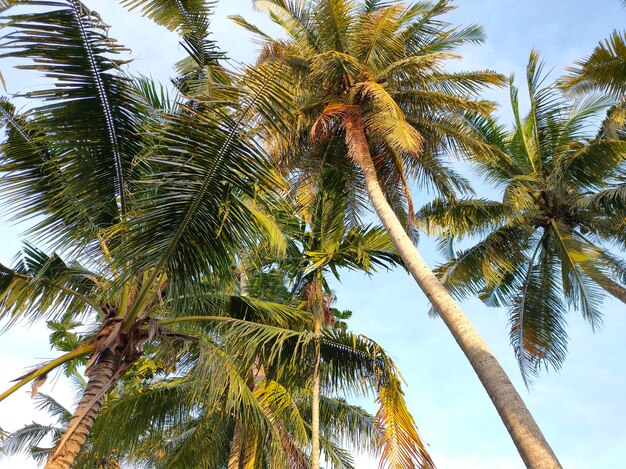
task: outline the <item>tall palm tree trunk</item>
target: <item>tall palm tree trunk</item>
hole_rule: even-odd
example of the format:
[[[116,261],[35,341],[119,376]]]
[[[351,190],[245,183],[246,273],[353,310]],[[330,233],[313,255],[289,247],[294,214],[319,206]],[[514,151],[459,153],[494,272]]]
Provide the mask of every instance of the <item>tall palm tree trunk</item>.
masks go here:
[[[315,341],[315,352],[313,377],[312,398],[311,407],[312,411],[311,434],[312,449],[311,460],[311,465],[312,469],[319,469],[320,465],[320,377],[319,369],[321,356],[320,342],[321,318],[316,314],[314,327]]]
[[[552,469],[562,467],[525,404],[499,363],[461,309],[435,276],[422,257],[388,203],[380,186],[365,134],[361,126],[347,118],[345,123],[347,144],[353,157],[361,166],[364,174],[366,187],[370,199],[379,218],[390,235],[398,251],[416,282],[436,309],[471,364],[491,399],[527,467],[535,469]]]
[[[61,440],[62,444],[53,450],[46,464],[44,469],[67,469],[71,468],[78,454],[85,443],[102,405],[104,398],[119,365],[119,361],[113,352],[106,350],[101,355],[92,372],[81,400],[69,424],[69,431],[75,426],[78,419],[83,416],[70,436],[64,443],[65,433]]]
[[[617,283],[607,278],[598,283],[605,291],[617,299],[626,304],[626,289]]]

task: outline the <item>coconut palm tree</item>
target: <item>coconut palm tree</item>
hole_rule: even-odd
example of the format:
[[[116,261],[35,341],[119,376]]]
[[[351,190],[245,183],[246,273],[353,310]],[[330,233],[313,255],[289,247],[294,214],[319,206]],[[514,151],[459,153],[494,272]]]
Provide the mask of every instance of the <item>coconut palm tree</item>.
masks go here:
[[[490,306],[507,306],[511,327],[510,337],[525,380],[548,364],[557,369],[565,358],[567,341],[565,312],[568,308],[578,310],[594,329],[601,324],[603,291],[626,303],[626,263],[615,255],[611,248],[624,241],[624,212],[616,213],[601,204],[588,202],[598,190],[610,184],[615,174],[623,171],[626,158],[626,142],[618,139],[594,138],[592,122],[611,104],[606,98],[589,98],[573,102],[553,85],[543,86],[542,66],[537,53],[532,51],[526,71],[531,110],[524,118],[520,117],[518,90],[511,82],[511,99],[515,123],[510,132],[492,120],[477,121],[477,127],[488,142],[499,150],[498,158],[475,159],[475,168],[502,191],[502,200],[468,199],[453,201],[437,200],[421,209],[418,214],[419,223],[428,234],[440,236],[448,248],[454,240],[472,240],[472,246],[454,253],[454,258],[437,269],[443,284],[458,298],[476,294]]]
[[[348,343],[339,330],[330,336],[321,334],[333,327],[335,315],[332,305],[334,298],[327,280],[327,275],[332,273],[339,279],[339,269],[344,268],[358,270],[368,273],[374,272],[376,267],[391,267],[401,262],[387,233],[381,227],[364,227],[354,223],[349,215],[346,178],[337,170],[327,169],[321,173],[316,189],[309,187],[307,203],[300,211],[301,222],[293,233],[297,242],[278,263],[279,268],[291,274],[294,293],[303,300],[303,306],[311,313],[315,338],[312,365],[311,429],[312,439],[312,468],[318,469],[320,462],[320,415],[321,367],[330,366],[325,362],[330,358],[322,356],[322,348],[342,347]],[[383,440],[381,464],[391,467],[431,467],[432,463],[416,431],[412,418],[406,409],[397,378],[392,376],[379,395],[385,394],[387,386],[398,386],[393,395],[397,402],[388,402],[380,397],[381,407],[378,416],[385,415],[395,424],[381,423],[381,431],[387,432],[390,426],[394,427]],[[394,368],[388,358],[383,358],[387,368]],[[373,386],[381,386],[381,382],[375,382]]]
[[[139,85],[122,70],[124,62],[118,58],[123,49],[111,36],[98,15],[76,0],[25,2],[7,1],[1,5],[20,4],[18,12],[2,16],[1,56],[19,62],[21,69],[38,71],[48,81],[39,89],[20,95],[32,99],[25,112],[19,112],[4,97],[0,103],[0,125],[6,128],[6,138],[0,150],[2,200],[18,221],[31,219],[30,235],[34,241],[46,244],[46,250],[61,253],[48,255],[43,250],[27,248],[15,267],[0,266],[0,317],[9,323],[55,318],[66,313],[83,318],[94,332],[73,350],[21,377],[19,382],[1,396],[1,400],[31,380],[41,381],[54,368],[80,357],[89,357],[87,387],[67,430],[47,462],[47,468],[69,468],[85,442],[107,392],[141,356],[147,343],[167,343],[169,334],[155,318],[186,315],[188,298],[206,283],[232,272],[235,252],[255,245],[268,234],[278,247],[281,241],[269,217],[264,214],[263,203],[280,181],[253,140],[247,138],[244,128],[246,109],[269,88],[263,86],[253,94],[221,92],[214,106],[158,102],[157,95],[145,92],[156,87]],[[194,10],[184,10],[185,25],[195,24],[196,35],[182,36],[194,58],[205,60],[214,53],[208,41],[191,42],[199,37],[206,39],[209,9],[201,2],[193,3]],[[214,322],[234,324],[229,318],[214,318]],[[243,110],[238,118],[232,115],[236,109]]]
[[[161,332],[185,341],[184,351],[174,343],[147,343],[145,353],[132,367],[129,372],[118,380],[103,404],[103,410],[76,459],[73,467],[93,467],[94,461],[100,463],[106,459],[110,465],[112,458],[122,464],[141,461],[156,467],[220,467],[220,459],[228,455],[228,424],[234,414],[256,426],[263,425],[263,432],[272,436],[270,448],[273,460],[286,461],[287,467],[307,467],[302,465],[291,465],[295,457],[293,448],[285,438],[277,438],[275,417],[262,405],[274,397],[270,388],[260,397],[246,391],[246,376],[238,374],[233,368],[250,364],[255,354],[261,352],[248,339],[260,332],[264,334],[291,316],[290,324],[304,320],[305,315],[290,316],[287,306],[263,311],[249,307],[251,299],[231,296],[208,288],[202,298],[189,307],[191,313],[202,304],[202,312],[213,316],[171,318],[160,322]],[[73,414],[64,412],[59,426],[55,428],[32,424],[8,436],[3,446],[9,453],[29,448],[39,460],[55,450],[31,446],[39,444],[44,431],[51,434],[54,445],[62,438]],[[224,320],[237,320],[248,325],[258,322],[265,325],[264,329],[249,330],[238,341],[231,335],[232,329],[225,330],[214,326],[216,318]],[[222,417],[213,412],[195,429],[190,421],[187,427],[177,423],[180,416],[169,414],[166,420],[159,422],[159,418],[174,407],[193,420],[202,409],[219,409]],[[132,403],[140,395],[145,407],[138,406],[131,412],[115,413],[114,409],[122,408],[121,403]],[[167,453],[156,451],[147,442],[155,443],[158,435],[160,447],[169,449]],[[249,354],[235,352],[252,346],[254,350]],[[263,349],[269,357],[272,348],[266,343]],[[286,337],[298,337],[298,333],[291,331]],[[210,442],[212,445],[198,446],[198,442]],[[187,446],[195,444],[194,454]],[[216,427],[206,427],[209,422],[215,423]],[[168,436],[176,441],[167,441]],[[198,457],[198,450],[204,455]]]
[[[192,368],[183,375],[154,380],[149,385],[122,393],[108,401],[92,432],[93,445],[81,459],[91,460],[90,451],[105,454],[114,450],[128,462],[155,468],[191,467],[242,468],[254,463],[263,468],[311,468],[311,420],[314,406],[309,373],[315,362],[312,350],[319,341],[320,357],[320,446],[328,463],[337,468],[354,468],[348,448],[364,450],[374,455],[380,450],[382,467],[433,467],[424,449],[416,446],[420,441],[405,404],[399,376],[394,364],[378,344],[362,336],[338,329],[326,328],[318,339],[307,342],[286,341],[280,354],[261,353],[250,362],[229,351],[221,356],[229,357],[227,369],[210,356],[194,356]],[[237,386],[248,394],[241,402],[241,409],[227,406],[229,391],[218,379],[225,373],[238,375]],[[340,395],[378,396],[380,409],[375,417],[348,402]],[[258,286],[275,288],[278,276],[273,272],[269,274],[254,273],[250,278],[250,291],[254,292]],[[187,336],[199,336],[198,323],[179,322],[176,331]],[[257,376],[250,376],[251,365],[257,370]],[[233,386],[236,381],[231,377],[228,381]],[[234,448],[239,456],[233,459]],[[225,371],[215,370],[216,365]],[[279,288],[286,286],[280,281]]]
[[[234,17],[235,21],[256,35],[263,46],[255,71],[263,77],[273,73],[284,92],[257,106],[261,129],[274,156],[288,167],[294,177],[309,175],[311,170],[326,165],[340,166],[355,174],[352,197],[357,203],[366,195],[392,239],[407,268],[442,318],[475,370],[499,413],[525,463],[531,467],[559,467],[559,463],[519,395],[485,343],[422,258],[406,230],[413,220],[412,205],[408,187],[410,180],[432,187],[446,197],[455,197],[458,189],[467,189],[467,184],[442,162],[443,151],[465,148],[488,155],[491,151],[476,135],[468,120],[467,115],[488,115],[493,104],[476,99],[477,92],[487,86],[504,84],[501,75],[488,71],[450,73],[445,64],[456,56],[452,51],[461,44],[481,42],[482,33],[479,27],[453,28],[439,17],[452,8],[448,1],[407,5],[395,2],[335,0],[297,1],[268,0],[255,2],[256,7],[268,10],[271,19],[284,30],[285,38],[275,39],[241,17]]]

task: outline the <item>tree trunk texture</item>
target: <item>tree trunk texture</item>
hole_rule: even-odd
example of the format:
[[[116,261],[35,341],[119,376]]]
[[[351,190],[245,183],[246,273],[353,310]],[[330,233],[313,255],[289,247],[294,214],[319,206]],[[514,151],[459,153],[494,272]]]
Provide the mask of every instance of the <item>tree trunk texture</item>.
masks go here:
[[[608,293],[617,299],[626,304],[626,289],[617,283],[607,278],[598,284]]]
[[[243,438],[243,430],[241,422],[238,418],[235,425],[228,463],[227,469],[240,469],[241,463],[241,458]]]
[[[346,137],[352,155],[362,168],[369,197],[381,221],[390,235],[405,264],[419,286],[436,309],[471,364],[492,401],[526,466],[533,469],[549,469],[562,468],[559,462],[525,404],[499,363],[458,305],[439,281],[423,259],[389,204],[380,186],[365,134],[357,122],[346,119]]]
[[[85,443],[102,405],[106,393],[104,393],[90,406],[91,402],[106,386],[110,386],[110,381],[116,373],[119,363],[113,352],[106,350],[102,355],[95,366],[79,404],[71,420],[68,428],[71,428],[80,415],[87,410],[83,418],[67,441],[59,448],[54,449],[45,465],[45,469],[67,469],[71,468],[78,454]]]
[[[320,455],[321,451],[320,446],[320,376],[319,369],[321,357],[320,339],[321,323],[321,318],[316,315],[314,328],[315,340],[315,357],[313,381],[311,408],[312,412],[311,416],[312,420],[311,425],[311,441],[312,445],[311,464],[312,469],[319,469],[320,465]]]

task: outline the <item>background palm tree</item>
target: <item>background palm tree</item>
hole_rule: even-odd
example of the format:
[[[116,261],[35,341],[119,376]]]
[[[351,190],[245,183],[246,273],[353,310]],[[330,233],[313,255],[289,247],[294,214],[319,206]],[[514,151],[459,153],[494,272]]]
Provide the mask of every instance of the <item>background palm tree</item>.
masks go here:
[[[482,32],[479,27],[453,28],[439,18],[451,8],[449,2],[405,4],[393,2],[334,0],[289,2],[274,0],[254,2],[256,6],[267,10],[272,20],[284,30],[287,39],[274,39],[239,16],[232,19],[255,34],[264,45],[255,72],[263,77],[273,73],[283,92],[257,106],[263,134],[276,159],[288,167],[293,178],[308,181],[311,171],[329,165],[338,165],[355,174],[353,198],[357,203],[366,194],[412,275],[433,304],[469,360],[489,394],[524,461],[531,467],[559,467],[559,463],[520,397],[493,355],[458,306],[425,263],[406,231],[414,220],[408,180],[430,185],[445,197],[454,198],[457,190],[467,190],[467,184],[441,161],[444,150],[469,149],[489,155],[490,149],[478,137],[468,121],[468,115],[488,115],[493,105],[476,99],[477,92],[487,86],[503,84],[502,76],[490,71],[451,73],[446,70],[445,63],[455,56],[451,51],[462,43],[482,41]],[[293,159],[293,148],[300,149]]]
[[[222,340],[220,328],[213,328],[205,316],[165,320],[178,336],[187,338],[186,352],[180,366],[165,377],[156,373],[141,385],[129,377],[122,380],[114,395],[109,395],[91,435],[92,443],[81,452],[79,460],[91,461],[100,454],[115,453],[121,460],[150,467],[238,467],[308,467],[313,401],[310,372],[315,361],[313,349],[320,350],[320,445],[328,462],[334,467],[353,468],[353,462],[345,446],[374,453],[381,447],[384,467],[418,467],[431,462],[421,443],[403,398],[399,375],[392,361],[375,342],[342,329],[326,329],[321,337],[300,340],[301,333],[293,333],[283,342],[279,353],[268,347],[254,349],[255,355],[239,352],[243,344],[227,336]],[[304,308],[299,287],[287,291],[284,276],[273,270],[269,272],[250,272],[249,294],[261,293],[258,303],[282,299]],[[231,296],[229,316],[277,327],[278,310],[269,315],[259,315],[259,309],[244,306],[252,297]],[[341,396],[378,396],[380,409],[375,418],[345,401]],[[138,375],[146,360],[167,361],[162,348],[150,348],[133,371],[132,376]],[[208,291],[201,303],[206,311],[213,309],[224,302],[217,301],[219,294]],[[312,318],[307,314],[289,322],[304,333],[311,328]],[[240,433],[236,466],[230,466],[239,428]],[[366,248],[375,244],[370,242],[363,251],[363,260],[376,253]],[[349,249],[345,244],[342,250],[344,257]],[[256,376],[250,376],[250,369],[256,369]],[[382,244],[393,249],[388,240]],[[368,239],[377,237],[370,231]]]
[[[349,357],[349,335],[345,330],[342,336],[341,329],[330,336],[324,336],[321,332],[330,330],[334,324],[335,311],[332,305],[334,297],[326,278],[331,272],[339,280],[339,269],[351,269],[371,273],[378,267],[389,268],[401,262],[387,233],[380,227],[363,226],[354,222],[348,209],[350,200],[347,196],[347,179],[337,170],[327,169],[321,173],[315,189],[309,188],[304,206],[299,210],[301,223],[295,228],[294,245],[278,263],[279,268],[285,270],[290,275],[294,293],[304,301],[303,305],[312,315],[315,340],[313,357],[311,410],[312,428],[312,467],[318,469],[320,462],[320,413],[321,367],[329,367],[327,354],[321,355],[323,346],[331,351],[333,347],[343,349],[344,359]],[[380,388],[378,392],[381,407],[377,415],[380,430],[384,435],[380,441],[382,449],[381,465],[392,467],[431,467],[433,464],[420,438],[404,402],[399,380],[396,376],[389,376],[382,381],[376,377],[372,386]],[[393,369],[393,363],[385,355],[383,362],[387,374]],[[349,362],[359,361],[358,356],[349,358]],[[295,200],[303,201],[296,190]],[[331,359],[336,360],[337,356],[333,354]]]
[[[592,97],[574,102],[565,96],[553,85],[543,86],[542,66],[537,53],[532,51],[526,74],[531,108],[526,117],[520,118],[518,89],[511,82],[511,99],[515,121],[513,129],[509,132],[492,120],[477,120],[477,128],[488,142],[500,151],[496,157],[474,158],[475,168],[502,191],[502,200],[466,199],[455,201],[437,200],[418,211],[419,224],[427,233],[441,237],[444,248],[449,251],[454,241],[479,239],[470,247],[453,253],[454,258],[437,269],[442,282],[458,299],[476,294],[490,306],[507,306],[511,327],[510,337],[525,381],[548,363],[557,369],[565,358],[567,343],[565,311],[568,307],[579,311],[594,329],[602,323],[602,289],[626,304],[626,263],[614,254],[615,244],[624,246],[623,229],[625,217],[597,202],[597,195],[623,170],[626,157],[625,141],[608,138],[597,139],[589,130],[594,120],[611,102],[603,97]]]

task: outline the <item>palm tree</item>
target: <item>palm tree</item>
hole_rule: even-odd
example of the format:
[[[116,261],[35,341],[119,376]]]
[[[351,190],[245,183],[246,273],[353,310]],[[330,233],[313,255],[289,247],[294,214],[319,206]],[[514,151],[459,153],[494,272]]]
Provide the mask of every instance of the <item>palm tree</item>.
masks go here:
[[[279,268],[291,274],[294,293],[303,300],[305,309],[311,312],[315,339],[313,358],[311,412],[312,424],[312,469],[318,469],[320,462],[320,413],[321,367],[328,366],[322,360],[322,346],[328,348],[344,346],[348,333],[337,332],[326,336],[322,334],[334,325],[335,311],[332,305],[334,298],[326,278],[330,272],[339,278],[339,269],[344,268],[358,270],[368,273],[374,272],[376,267],[391,267],[401,262],[387,233],[381,227],[365,227],[353,223],[349,216],[346,179],[336,170],[326,169],[321,174],[316,188],[309,188],[307,204],[301,209],[301,222],[293,234],[297,242],[278,263]],[[390,376],[379,395],[385,395],[385,387],[398,386],[393,392],[394,402],[385,402],[381,396],[381,414],[388,415],[398,426],[381,442],[383,447],[381,464],[387,464],[391,467],[431,467],[433,463],[418,435],[411,416],[406,409],[397,377]],[[393,368],[393,363],[384,356],[385,368]],[[397,416],[391,409],[403,409]],[[385,432],[388,425],[381,425],[381,430]],[[381,386],[381,382],[375,382],[374,386]]]
[[[595,191],[606,186],[626,161],[626,142],[616,139],[598,139],[589,134],[590,124],[611,102],[605,98],[590,98],[575,102],[561,94],[555,85],[542,87],[542,67],[537,53],[532,51],[526,72],[531,111],[522,119],[519,110],[518,90],[511,82],[511,99],[515,121],[513,129],[509,132],[492,120],[477,121],[477,127],[487,142],[499,149],[498,158],[475,158],[476,168],[492,183],[502,189],[502,200],[466,199],[450,202],[437,200],[418,211],[420,223],[427,233],[440,236],[449,248],[455,240],[479,239],[472,246],[455,253],[453,259],[438,268],[442,283],[458,298],[476,294],[490,306],[507,306],[511,327],[510,337],[525,380],[548,364],[557,369],[564,360],[567,348],[565,312],[568,307],[580,311],[593,328],[601,324],[602,290],[626,303],[626,264],[611,251],[611,247],[623,242],[624,214],[618,215],[600,204],[589,203]]]
[[[154,380],[146,386],[130,390],[108,400],[94,428],[91,448],[81,459],[94,459],[89,453],[106,454],[113,450],[130,463],[159,468],[188,467],[245,468],[255,460],[258,468],[310,468],[311,419],[314,399],[307,370],[313,367],[311,349],[320,342],[320,446],[331,467],[354,468],[353,463],[345,445],[375,454],[382,448],[381,465],[394,468],[433,467],[423,447],[416,446],[420,441],[404,400],[399,375],[393,362],[379,345],[367,338],[340,329],[326,328],[318,340],[302,341],[295,336],[283,343],[280,354],[261,351],[257,357],[236,355],[227,344],[222,354],[193,355],[187,362],[191,367],[183,374]],[[249,290],[254,293],[258,286],[286,291],[281,277],[274,272],[266,273],[251,273]],[[345,401],[341,395],[378,396],[380,408],[375,417]],[[200,323],[178,322],[176,331],[187,336],[201,336],[198,329]],[[246,393],[237,406],[231,406],[229,396],[236,392]],[[252,363],[261,372],[249,382]],[[234,447],[239,453],[235,464],[232,457]],[[256,313],[248,309],[246,315]]]
[[[272,20],[284,30],[286,38],[274,39],[240,17],[233,17],[236,22],[255,34],[264,45],[255,71],[263,77],[273,73],[283,91],[270,102],[259,103],[257,108],[268,146],[276,158],[290,168],[294,177],[310,175],[311,170],[329,165],[340,165],[355,174],[352,199],[360,202],[364,191],[393,241],[407,268],[438,312],[469,360],[491,398],[525,463],[530,467],[559,467],[559,463],[510,380],[464,314],[421,257],[400,219],[412,224],[413,216],[408,186],[409,179],[431,186],[444,196],[454,198],[458,189],[467,189],[467,184],[442,162],[443,151],[464,148],[488,154],[491,150],[479,140],[467,120],[467,115],[488,115],[493,105],[476,99],[477,92],[486,86],[504,84],[501,76],[490,71],[449,73],[444,66],[448,60],[457,57],[452,51],[461,44],[482,41],[482,33],[479,27],[453,28],[438,18],[452,7],[444,0],[433,5],[422,3],[407,5],[394,2],[336,0],[296,1],[268,0],[255,2],[256,6],[267,10]]]
[[[171,438],[171,429],[160,427],[149,430],[153,417],[146,417],[147,427],[134,418],[126,424],[136,429],[145,427],[151,445],[164,447],[153,438],[170,438],[177,443],[167,451],[165,460],[155,462],[158,468],[179,464],[190,465],[197,457],[195,439],[203,433],[232,435],[227,467],[238,469],[254,461],[263,461],[271,467],[300,467],[305,460],[305,467],[318,467],[322,450],[333,467],[353,467],[339,445],[344,440],[358,448],[372,450],[378,446],[382,450],[381,463],[388,467],[432,467],[433,463],[427,453],[405,404],[399,377],[391,360],[375,342],[331,325],[336,311],[331,306],[332,296],[324,274],[332,272],[337,275],[340,268],[358,269],[372,273],[376,267],[392,265],[400,261],[385,230],[351,224],[346,216],[345,181],[337,171],[326,170],[305,207],[298,208],[299,217],[295,220],[287,216],[285,231],[291,235],[286,253],[279,258],[268,256],[263,246],[240,259],[238,269],[241,277],[238,294],[264,301],[281,302],[298,307],[310,314],[308,325],[294,323],[291,327],[314,333],[308,347],[300,342],[286,342],[280,355],[262,353],[251,362],[238,363],[240,376],[254,400],[272,426],[281,430],[278,436],[249,418],[251,413],[237,413],[234,417],[219,405],[220,412],[225,412],[226,421],[220,419],[221,431],[213,431],[210,419],[215,417],[215,406],[203,406],[201,411],[183,411],[165,404],[156,406],[172,416],[159,415],[156,420],[165,422],[176,415],[194,415],[190,422],[178,424]],[[375,420],[331,395],[339,391],[345,394],[376,395],[381,405]],[[132,396],[133,410],[124,405],[116,418],[107,417],[104,421],[123,421],[122,415],[151,415],[149,408],[139,408],[141,404]],[[103,431],[110,443],[118,448],[121,440],[128,440],[124,430],[115,433],[115,438],[105,424]],[[275,445],[292,449],[289,458],[276,457]],[[199,397],[208,395],[206,378],[202,375],[197,381],[203,390],[196,393]],[[353,422],[345,428],[343,417],[336,421],[333,411]],[[311,442],[311,466],[303,454]],[[310,428],[310,440],[303,435],[303,428]],[[219,454],[219,443],[215,452],[203,450],[206,454]],[[142,390],[142,396],[152,396],[151,391]],[[177,330],[184,335],[195,334],[187,330]],[[164,389],[159,384],[155,389],[156,395]],[[187,380],[174,388],[190,385]],[[130,442],[143,440],[135,435]],[[180,399],[191,404],[195,399]],[[127,447],[126,452],[134,453],[135,449]],[[212,465],[221,467],[215,458]]]
[[[272,348],[267,341],[262,348],[253,345],[255,335],[280,330],[286,319],[292,324],[305,319],[304,315],[293,315],[288,307],[249,307],[253,299],[226,295],[222,290],[214,291],[207,287],[202,298],[189,305],[191,312],[201,306],[204,313],[211,313],[212,317],[179,317],[161,321],[159,335],[165,334],[186,341],[183,352],[173,343],[147,343],[145,353],[117,383],[112,392],[107,395],[101,412],[86,443],[76,458],[75,467],[93,467],[93,461],[112,463],[112,458],[122,464],[140,462],[153,467],[220,467],[220,461],[227,455],[229,422],[237,415],[248,423],[263,427],[262,434],[272,435],[267,447],[274,460],[286,461],[286,467],[307,467],[290,464],[294,461],[301,461],[282,433],[276,431],[276,417],[264,403],[278,399],[275,387],[257,395],[245,391],[246,376],[234,371],[234,366],[243,368],[262,349],[270,357]],[[37,448],[44,432],[50,433],[55,444],[61,439],[72,416],[71,412],[65,412],[58,427],[30,425],[8,436],[3,446],[9,453],[29,449],[39,460],[55,449]],[[233,328],[214,327],[217,318],[236,320],[247,326],[262,322],[265,327],[239,328],[235,337]],[[201,418],[197,415],[206,409],[219,410]],[[301,334],[291,331],[285,337],[295,337],[297,345]],[[141,402],[130,413],[127,408],[139,398]],[[249,350],[251,354],[236,352],[242,349]],[[154,450],[165,447],[167,452]],[[60,412],[54,407],[55,416]]]
[[[0,150],[3,200],[18,220],[34,220],[29,235],[61,254],[48,255],[39,249],[27,248],[21,261],[13,268],[0,266],[0,318],[10,323],[53,318],[66,314],[84,318],[95,333],[81,342],[75,349],[21,377],[18,383],[0,396],[0,401],[28,382],[41,379],[54,368],[81,357],[89,357],[87,387],[66,432],[48,460],[47,468],[69,468],[85,442],[105,396],[118,379],[141,357],[145,344],[168,342],[168,334],[155,318],[182,316],[187,312],[186,301],[210,279],[231,274],[234,253],[257,244],[267,234],[280,245],[270,218],[264,215],[263,203],[280,181],[253,140],[247,138],[242,125],[251,102],[259,98],[265,87],[250,95],[225,90],[213,106],[160,102],[153,86],[135,82],[121,70],[124,62],[115,57],[124,49],[110,37],[99,16],[77,0],[43,1],[32,3],[11,0],[5,4],[23,4],[19,13],[2,17],[1,55],[18,61],[23,69],[40,71],[52,84],[22,95],[34,104],[21,113],[3,97],[0,103],[0,125],[6,128],[6,138]],[[199,1],[188,11],[181,2],[176,2],[186,22],[181,33],[199,67],[208,59],[219,57],[206,39],[209,9]],[[215,318],[213,322],[235,324],[228,318]],[[241,109],[240,117],[233,117],[234,109]]]

